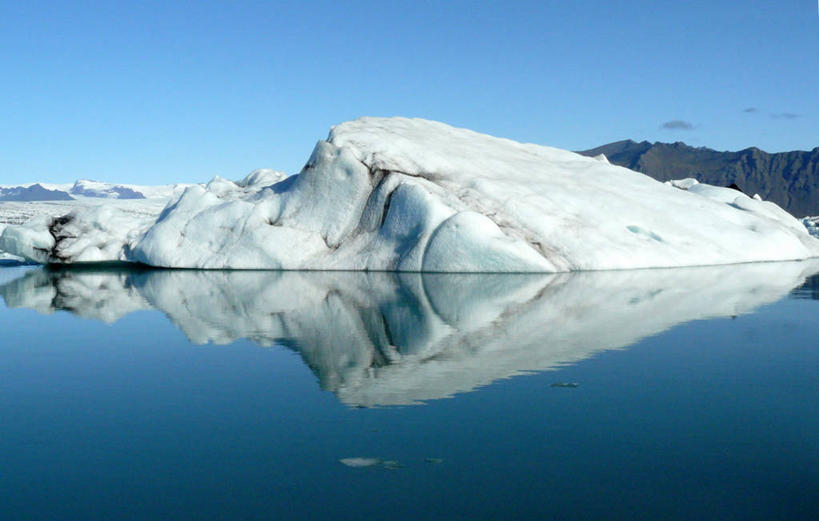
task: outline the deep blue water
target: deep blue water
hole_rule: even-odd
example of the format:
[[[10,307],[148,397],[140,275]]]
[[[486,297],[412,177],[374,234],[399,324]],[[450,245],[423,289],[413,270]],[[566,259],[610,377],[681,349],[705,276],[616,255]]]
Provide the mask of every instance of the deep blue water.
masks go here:
[[[0,268],[0,456],[0,518],[5,520],[72,519],[812,519],[819,517],[819,288],[813,267],[791,264],[738,267],[550,276],[482,275],[452,276],[97,270],[48,271],[37,268]],[[370,467],[350,467],[339,461],[348,458],[372,458]]]

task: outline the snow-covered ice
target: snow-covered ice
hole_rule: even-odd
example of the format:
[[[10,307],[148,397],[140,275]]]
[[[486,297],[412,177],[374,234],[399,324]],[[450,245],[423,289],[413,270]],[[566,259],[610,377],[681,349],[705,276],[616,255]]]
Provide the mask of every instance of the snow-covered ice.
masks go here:
[[[205,186],[190,186],[152,222],[109,213],[78,211],[63,219],[9,226],[0,238],[0,249],[42,263],[69,263],[106,260],[137,262],[164,267],[264,269],[326,269],[449,272],[543,272],[688,266],[819,257],[819,241],[809,235],[804,225],[772,203],[756,200],[734,190],[695,183],[664,184],[636,172],[610,164],[603,158],[589,158],[567,151],[497,138],[427,120],[399,118],[363,118],[333,127],[327,140],[318,143],[304,169],[295,177],[266,172],[238,184],[218,177]]]
[[[52,262],[62,255],[72,262],[127,261],[122,251],[122,244],[135,234],[151,225],[168,202],[168,198],[99,201],[95,199],[82,199],[69,201],[7,202],[0,203],[0,234],[7,228],[11,228],[10,234],[0,237],[0,252],[9,257],[16,250],[34,251],[34,255],[17,255],[39,263]],[[70,236],[69,240],[55,240],[62,236]],[[68,249],[61,253],[62,248]]]
[[[819,271],[819,260],[801,262],[759,263],[692,268],[545,274],[460,274],[91,269],[79,270],[18,269],[19,278],[0,285],[0,294],[8,307],[27,307],[46,313],[63,310],[110,323],[133,311],[151,308],[161,310],[193,343],[228,344],[244,337],[262,346],[286,346],[298,352],[317,377],[322,388],[334,392],[343,403],[360,406],[407,404],[451,396],[515,375],[558,368],[607,350],[622,348],[684,322],[715,317],[739,316],[776,301]]]

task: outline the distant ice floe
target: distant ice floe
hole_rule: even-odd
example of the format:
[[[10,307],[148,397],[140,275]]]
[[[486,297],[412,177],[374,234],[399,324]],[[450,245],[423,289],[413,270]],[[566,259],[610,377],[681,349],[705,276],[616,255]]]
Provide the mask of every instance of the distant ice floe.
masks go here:
[[[379,458],[359,457],[355,457],[351,458],[343,458],[338,461],[347,467],[357,468],[380,467],[391,470],[398,469],[404,467],[400,463],[394,460],[383,460]]]
[[[399,118],[364,118],[335,126],[326,141],[319,141],[302,172],[290,177],[266,170],[237,183],[216,177],[206,186],[190,186],[155,218],[143,219],[82,208],[57,219],[33,221],[21,226],[9,226],[0,237],[0,249],[44,264],[110,261],[139,262],[153,266],[216,269],[306,269],[450,272],[546,272],[710,265],[758,261],[802,259],[819,256],[819,241],[808,234],[804,225],[772,203],[757,200],[735,190],[688,181],[664,184],[636,172],[609,164],[605,158],[589,158],[563,150],[497,138],[427,120]]]
[[[381,464],[382,460],[378,458],[356,457],[351,458],[343,458],[338,461],[346,466],[356,468],[360,468],[376,466]]]
[[[111,323],[134,311],[154,308],[163,312],[195,344],[227,344],[244,337],[262,346],[284,346],[297,352],[316,375],[320,385],[351,407],[414,404],[466,392],[503,378],[562,367],[610,349],[621,349],[684,322],[709,318],[739,316],[776,301],[819,271],[819,260],[802,262],[764,263],[698,268],[547,274],[450,274],[325,272],[285,272],[28,268],[16,280],[0,283],[0,294],[8,307],[32,308],[44,314],[64,309],[79,316]],[[570,381],[556,386],[574,387]]]

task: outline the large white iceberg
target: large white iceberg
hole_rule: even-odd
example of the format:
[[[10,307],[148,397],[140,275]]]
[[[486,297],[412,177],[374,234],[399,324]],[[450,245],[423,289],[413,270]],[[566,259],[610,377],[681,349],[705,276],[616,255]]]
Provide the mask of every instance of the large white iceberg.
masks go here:
[[[756,200],[735,190],[690,183],[671,186],[603,160],[548,147],[519,143],[420,119],[392,118],[363,118],[334,127],[327,140],[319,142],[302,172],[292,177],[260,176],[271,184],[248,180],[236,183],[217,178],[206,186],[191,186],[152,222],[98,211],[77,211],[60,219],[7,228],[0,239],[0,249],[38,262],[129,261],[164,267],[266,269],[326,269],[463,272],[523,272],[672,267],[819,257],[819,241],[808,234],[804,225],[772,203]]]

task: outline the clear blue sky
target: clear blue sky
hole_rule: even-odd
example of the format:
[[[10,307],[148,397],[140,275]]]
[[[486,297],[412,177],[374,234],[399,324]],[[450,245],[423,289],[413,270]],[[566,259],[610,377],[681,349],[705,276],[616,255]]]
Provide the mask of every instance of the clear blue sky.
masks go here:
[[[364,115],[424,117],[512,139],[580,150],[624,138],[676,141],[726,150],[757,146],[771,152],[819,147],[819,18],[814,0],[726,1],[640,1],[422,2],[359,1],[309,2],[174,1],[51,2],[0,0],[0,184],[34,181],[67,182],[80,178],[151,184],[207,180],[216,174],[235,179],[260,166],[296,173],[331,125]]]

